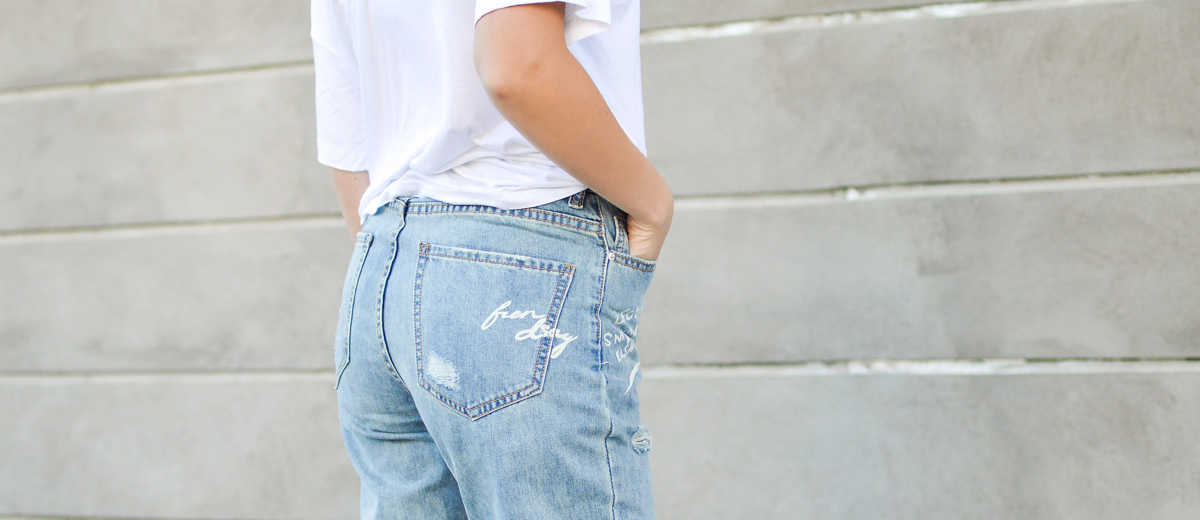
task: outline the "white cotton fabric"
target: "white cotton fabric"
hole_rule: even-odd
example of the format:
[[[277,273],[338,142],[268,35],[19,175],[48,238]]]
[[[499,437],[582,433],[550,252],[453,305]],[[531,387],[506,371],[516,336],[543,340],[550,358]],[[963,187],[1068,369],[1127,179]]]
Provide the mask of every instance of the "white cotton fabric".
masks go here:
[[[480,204],[512,209],[541,205],[579,192],[584,186],[540,153],[504,119],[487,98],[473,65],[474,23],[489,12],[505,7],[542,2],[531,0],[312,0],[312,35],[316,76],[318,159],[322,164],[348,171],[369,171],[370,184],[358,208],[362,219],[397,197],[420,196],[458,204]],[[569,0],[566,7],[564,34],[570,50],[589,74],[629,138],[645,153],[639,50],[640,0]]]

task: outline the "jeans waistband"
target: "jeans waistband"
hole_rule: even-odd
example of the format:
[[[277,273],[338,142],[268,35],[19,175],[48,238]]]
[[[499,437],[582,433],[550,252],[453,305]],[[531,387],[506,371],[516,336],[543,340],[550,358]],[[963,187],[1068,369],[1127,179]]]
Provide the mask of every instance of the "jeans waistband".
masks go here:
[[[571,196],[542,205],[528,208],[506,209],[483,205],[455,204],[424,197],[398,198],[383,206],[382,210],[396,212],[402,216],[426,214],[489,214],[518,217],[551,223],[603,236],[607,248],[620,250],[624,242],[624,212],[591,190],[586,189]]]

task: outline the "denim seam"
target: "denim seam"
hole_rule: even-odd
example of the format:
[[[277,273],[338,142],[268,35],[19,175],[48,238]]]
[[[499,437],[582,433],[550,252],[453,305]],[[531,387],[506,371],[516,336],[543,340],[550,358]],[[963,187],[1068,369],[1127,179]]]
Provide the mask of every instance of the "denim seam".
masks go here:
[[[615,237],[610,235],[615,233],[615,229],[611,234],[609,229],[608,216],[612,214],[604,204],[599,204],[598,211],[601,217],[601,231],[604,241],[606,252],[611,252],[615,250]]]
[[[377,334],[384,363],[390,375],[403,386],[407,387],[394,366],[386,341],[384,327],[384,307],[386,287],[398,253],[398,236],[406,224],[404,207],[397,208],[401,215],[399,222],[392,236],[390,260],[386,263],[379,290],[377,306]]]
[[[352,335],[353,318],[358,289],[360,285],[363,268],[373,240],[373,235],[369,233],[364,233],[363,238],[357,245],[356,252],[361,249],[361,257],[358,262],[354,277],[354,282],[349,295],[349,305],[346,311],[344,340],[346,347],[345,357],[337,368],[337,374],[335,380],[335,389],[339,388],[342,375],[350,363],[351,353],[350,339]]]
[[[617,496],[615,486],[615,480],[613,473],[611,455],[611,451],[609,447],[609,441],[612,437],[615,427],[611,417],[611,412],[609,412],[609,430],[605,437],[604,444],[610,482],[610,490],[612,499],[610,503],[610,514],[612,519],[616,520],[616,508]]]
[[[619,252],[615,252],[613,260],[617,263],[632,268],[647,272],[654,272],[657,265],[633,256]]]
[[[598,220],[574,215],[567,213],[534,207],[508,209],[484,205],[458,204],[436,201],[409,202],[408,206],[410,214],[414,209],[418,213],[444,211],[482,212],[500,214],[514,214],[527,213],[566,218],[598,226]]]
[[[609,443],[615,428],[612,417],[612,412],[607,393],[607,376],[604,369],[605,363],[605,352],[602,340],[603,328],[602,312],[605,301],[607,277],[609,266],[609,257],[607,253],[603,256],[600,283],[600,293],[596,313],[596,338],[599,355],[599,364],[601,380],[601,402],[609,428],[602,442],[604,447],[610,483],[611,500],[610,505],[610,515],[615,520],[616,511],[615,507],[617,499]]]
[[[542,344],[539,348],[539,354],[535,371],[535,380],[523,388],[495,398],[491,400],[469,408],[451,399],[424,382],[423,374],[417,373],[422,387],[434,395],[442,402],[461,414],[471,419],[476,420],[502,408],[538,394],[545,378],[545,373],[548,369],[548,354],[550,343],[550,339],[544,339]],[[533,388],[538,388],[537,392],[524,395],[519,394]],[[482,408],[486,409],[475,416],[470,415],[470,412]],[[510,401],[499,404],[493,404],[511,397],[514,398]],[[536,377],[539,371],[540,366],[541,378]],[[420,360],[420,349],[418,348],[418,359]],[[554,323],[557,323],[557,315]],[[556,301],[558,296],[556,291]]]
[[[516,213],[512,213],[507,210],[495,210],[497,211],[483,210],[445,209],[427,209],[422,211],[416,212],[418,215],[452,213],[479,213],[520,218],[559,225],[566,227],[587,231],[593,233],[599,233],[588,224],[597,225],[596,221],[580,218],[558,213],[546,212],[535,210],[523,210],[546,215],[546,219],[531,215],[523,215]],[[570,225],[564,222],[556,222],[553,218],[558,218],[577,221],[579,225]]]
[[[615,214],[612,215],[616,238],[616,242],[613,249],[618,253],[622,252],[627,253],[629,252],[629,243],[626,231],[625,222],[623,218]]]
[[[429,244],[422,244],[422,254],[426,256],[434,256],[459,260],[472,261],[501,265],[505,265],[522,268],[534,269],[562,273],[574,270],[574,264],[563,264],[565,269],[554,269],[528,265],[471,258],[428,252],[426,248]]]
[[[471,211],[504,212],[533,212],[565,216],[569,218],[574,218],[594,223],[598,223],[594,220],[588,219],[556,211],[536,207],[514,208],[508,209],[495,206],[476,204],[458,204],[442,201],[425,199],[427,200],[410,201],[408,205],[410,209],[414,208],[424,212],[430,208],[453,208]]]
[[[541,270],[559,274],[555,294],[552,300],[546,325],[552,330],[556,328],[574,275],[575,266],[571,264],[563,264],[563,269],[555,269],[434,253],[429,252],[431,244],[421,243],[414,289],[414,334],[418,384],[439,401],[448,407],[471,420],[477,420],[493,412],[539,394],[542,390],[549,367],[549,356],[554,338],[549,336],[542,339],[534,369],[534,378],[529,385],[479,404],[469,407],[450,398],[426,382],[423,371],[423,363],[421,333],[421,297],[426,259],[434,256],[464,261],[480,262]],[[472,411],[483,409],[473,416]]]
[[[593,233],[600,233],[596,228],[601,228],[602,224],[598,221],[563,213],[527,208],[512,210],[508,210],[486,206],[471,206],[453,205],[441,203],[415,203],[410,206],[410,213],[421,214],[464,213],[477,213],[520,218],[553,224],[572,229]]]
[[[415,370],[418,386],[428,388],[424,382],[423,369],[424,359],[422,346],[421,309],[421,300],[423,285],[426,243],[419,246],[420,250],[414,276],[413,305],[414,320],[413,325]],[[434,395],[441,400],[439,395]]]

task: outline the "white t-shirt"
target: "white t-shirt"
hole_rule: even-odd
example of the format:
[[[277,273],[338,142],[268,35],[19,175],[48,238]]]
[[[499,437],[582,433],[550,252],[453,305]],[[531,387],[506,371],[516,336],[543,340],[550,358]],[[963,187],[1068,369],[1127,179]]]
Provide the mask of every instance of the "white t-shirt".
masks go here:
[[[473,66],[474,23],[493,10],[539,0],[312,0],[312,37],[314,45],[319,162],[338,169],[369,172],[370,184],[358,208],[362,219],[396,197],[423,196],[458,204],[479,204],[511,209],[541,205],[579,192],[584,186],[541,154],[501,116],[488,99]],[[591,77],[626,134],[645,153],[639,50],[640,0],[568,0],[564,32],[570,50]]]

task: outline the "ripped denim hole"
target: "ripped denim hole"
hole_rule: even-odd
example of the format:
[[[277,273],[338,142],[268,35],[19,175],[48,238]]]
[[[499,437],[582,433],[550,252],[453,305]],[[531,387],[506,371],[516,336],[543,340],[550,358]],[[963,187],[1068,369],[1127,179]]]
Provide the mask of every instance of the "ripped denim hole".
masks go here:
[[[458,390],[460,378],[457,370],[453,364],[431,351],[428,354],[428,365],[425,372],[428,377],[435,383],[446,388],[453,390]]]
[[[652,445],[652,438],[645,426],[640,426],[631,439],[631,443],[635,452],[640,453],[645,453],[649,451]]]

